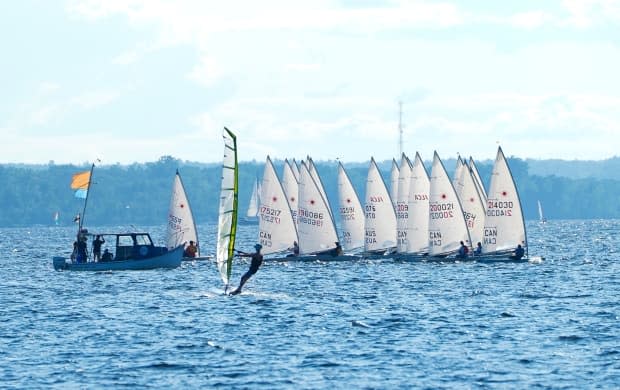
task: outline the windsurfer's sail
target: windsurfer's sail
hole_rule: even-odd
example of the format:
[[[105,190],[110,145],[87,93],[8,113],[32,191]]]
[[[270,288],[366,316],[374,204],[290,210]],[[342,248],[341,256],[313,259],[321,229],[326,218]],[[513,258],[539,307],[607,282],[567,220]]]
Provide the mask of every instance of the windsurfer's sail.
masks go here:
[[[197,249],[196,256],[200,257],[200,247],[195,223],[191,209],[180,174],[177,169],[173,182],[171,198],[168,213],[168,220],[166,238],[167,236],[167,248],[171,250],[184,243],[194,242]]]
[[[217,266],[221,277],[226,287],[229,285],[231,276],[237,225],[238,203],[238,172],[237,149],[236,136],[229,130],[225,126],[223,134],[224,145],[224,153],[222,169],[222,175],[220,199],[216,255]]]
[[[544,216],[542,206],[540,200],[537,200],[538,204],[539,222],[542,223],[546,223],[546,219]]]

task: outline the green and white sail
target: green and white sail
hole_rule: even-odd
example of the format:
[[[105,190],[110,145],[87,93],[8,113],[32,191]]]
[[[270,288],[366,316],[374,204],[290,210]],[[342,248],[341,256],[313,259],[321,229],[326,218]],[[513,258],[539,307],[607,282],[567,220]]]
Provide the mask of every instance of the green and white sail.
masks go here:
[[[228,129],[224,127],[223,138],[225,143],[222,170],[221,191],[220,196],[216,256],[218,270],[225,285],[228,286],[230,282],[237,226],[238,204],[238,168],[236,136]]]

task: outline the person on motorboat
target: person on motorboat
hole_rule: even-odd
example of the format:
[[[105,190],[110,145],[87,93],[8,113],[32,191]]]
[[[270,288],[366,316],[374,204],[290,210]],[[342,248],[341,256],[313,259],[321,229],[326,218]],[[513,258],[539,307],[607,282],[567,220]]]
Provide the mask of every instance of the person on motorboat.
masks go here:
[[[111,252],[106,248],[104,251],[100,261],[104,262],[108,261],[112,261],[113,260],[113,256]]]
[[[93,246],[93,257],[94,261],[99,261],[101,258],[101,247],[104,242],[105,244],[105,239],[99,235],[98,234],[92,244]]]
[[[230,295],[236,295],[241,293],[243,285],[249,280],[249,278],[257,272],[263,261],[263,256],[261,253],[262,245],[257,243],[254,247],[255,249],[255,253],[249,253],[241,251],[235,250],[238,256],[243,257],[251,257],[251,264],[249,269],[241,278],[238,288],[231,292]]]

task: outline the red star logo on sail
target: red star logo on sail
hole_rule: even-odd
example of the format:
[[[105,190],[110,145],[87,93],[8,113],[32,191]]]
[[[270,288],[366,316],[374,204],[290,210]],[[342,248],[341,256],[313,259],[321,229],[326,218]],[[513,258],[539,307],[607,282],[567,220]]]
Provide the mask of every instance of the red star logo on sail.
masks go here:
[[[315,204],[315,201],[314,200],[310,200],[310,204],[313,205]]]
[[[186,206],[183,204],[178,205],[181,207],[179,208],[183,208]]]
[[[508,192],[506,191],[502,191],[502,196],[507,196],[508,194]]]
[[[272,199],[273,202],[275,202],[279,199],[275,196],[273,196]]]
[[[447,197],[447,195],[445,194],[441,194],[441,198],[444,199],[448,198]]]
[[[347,198],[346,201],[346,203],[351,203],[351,199],[349,198]]]
[[[472,197],[468,200],[473,203],[474,202],[474,198]]]
[[[295,202],[296,198],[295,200],[295,197],[292,197],[290,198],[291,202]]]

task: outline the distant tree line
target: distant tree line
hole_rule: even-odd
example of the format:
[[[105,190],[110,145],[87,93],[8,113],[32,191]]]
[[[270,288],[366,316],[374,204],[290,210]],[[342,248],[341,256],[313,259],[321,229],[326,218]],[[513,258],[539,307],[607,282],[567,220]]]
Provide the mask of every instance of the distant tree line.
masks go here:
[[[217,221],[221,171],[221,165],[186,162],[166,155],[155,162],[96,166],[84,221],[86,225],[141,225],[162,224],[166,222],[174,174],[178,168],[185,185],[193,212],[198,223]],[[91,168],[87,165],[57,165],[51,162],[45,165],[0,165],[0,226],[54,225],[53,215],[58,212],[60,225],[72,225],[74,216],[83,209],[83,200],[74,197],[70,185],[72,174]],[[542,201],[547,219],[620,218],[620,180],[598,177],[574,178],[552,175],[533,175],[528,172],[530,162],[516,158],[509,158],[509,163],[517,184],[526,219],[538,219],[537,200]],[[254,180],[262,176],[264,161],[240,162],[239,184],[240,217],[245,215]],[[335,211],[337,200],[337,177],[338,163],[334,161],[315,161],[330,202]],[[368,163],[351,163],[345,166],[363,204]],[[492,166],[490,161],[478,162],[478,168],[487,189]],[[388,186],[391,161],[385,161],[379,164]],[[454,164],[454,158],[443,161],[450,174]],[[283,160],[273,161],[279,174],[282,172]],[[617,159],[611,159],[610,163],[617,164]],[[545,164],[537,161],[539,168]],[[427,171],[431,164],[426,161]]]

